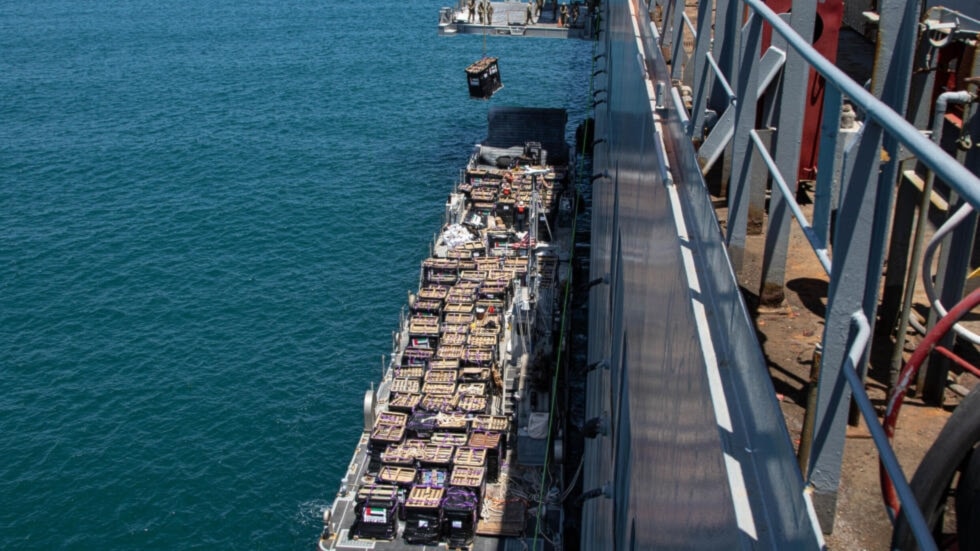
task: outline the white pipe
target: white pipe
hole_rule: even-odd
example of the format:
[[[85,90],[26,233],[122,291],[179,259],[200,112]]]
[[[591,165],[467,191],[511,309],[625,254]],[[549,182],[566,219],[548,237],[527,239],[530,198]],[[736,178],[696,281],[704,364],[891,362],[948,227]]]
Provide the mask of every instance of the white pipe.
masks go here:
[[[963,104],[971,102],[976,98],[968,91],[950,91],[940,94],[937,98],[932,126],[932,140],[938,145],[940,141],[947,107],[951,103]],[[930,171],[924,184],[911,260],[910,272],[914,272],[919,259],[933,186],[935,173]],[[933,238],[928,247],[922,267],[923,281],[930,304],[935,308],[940,317],[945,316],[947,311],[936,295],[931,273],[932,256],[939,241],[946,232],[941,229]],[[906,305],[903,309],[900,337],[904,335],[904,328],[909,318],[906,312],[911,306],[911,297],[914,290],[914,278],[910,277],[911,282],[906,291]],[[956,334],[975,344],[980,344],[980,337],[957,323],[953,328]],[[966,213],[961,216],[954,215],[943,227],[951,229],[957,223],[949,224],[955,219],[960,220]]]

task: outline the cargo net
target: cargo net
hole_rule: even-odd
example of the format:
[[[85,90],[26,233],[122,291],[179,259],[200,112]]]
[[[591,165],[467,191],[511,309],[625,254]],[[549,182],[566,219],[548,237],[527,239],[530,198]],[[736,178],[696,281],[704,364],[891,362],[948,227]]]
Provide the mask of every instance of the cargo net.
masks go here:
[[[498,483],[487,485],[479,516],[476,533],[480,535],[500,537],[504,536],[517,537],[525,533],[525,527],[528,516],[537,510],[536,504],[541,480],[541,467],[525,467],[511,464],[505,472],[501,471]]]

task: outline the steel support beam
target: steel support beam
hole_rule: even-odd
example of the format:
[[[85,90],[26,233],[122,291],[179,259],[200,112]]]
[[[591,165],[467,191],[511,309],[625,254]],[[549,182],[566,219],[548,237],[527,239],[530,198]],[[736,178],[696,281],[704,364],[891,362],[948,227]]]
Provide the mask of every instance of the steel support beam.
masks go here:
[[[754,129],[756,120],[756,101],[743,101],[736,104],[732,167],[732,183],[729,188],[728,201],[729,223],[725,236],[727,249],[735,272],[740,274],[744,259],[746,239],[745,225],[747,220],[750,194],[749,186],[752,172],[753,149],[750,139],[750,132]],[[751,97],[750,91],[758,90],[760,67],[757,61],[761,47],[763,20],[757,14],[750,13],[740,35],[739,43],[740,51],[736,80],[736,97]]]
[[[898,137],[883,132],[880,125],[872,121],[865,125],[841,202],[837,224],[850,230],[846,233],[838,232],[834,244],[834,253],[824,337],[823,367],[818,388],[817,430],[809,470],[809,481],[814,489],[813,500],[817,515],[825,532],[833,531],[851,389],[846,388],[841,370],[846,354],[846,335],[849,330],[851,313],[860,309],[872,325],[876,315],[879,286],[897,171]],[[908,38],[917,35],[919,9],[917,1],[883,0],[881,12],[884,16],[879,27],[876,67],[888,70],[876,69],[876,86],[882,90],[881,101],[900,117],[905,111],[914,42]],[[862,370],[867,360],[867,352],[858,368]]]
[[[784,67],[779,97],[779,107],[776,136],[773,142],[776,162],[782,175],[791,186],[794,197],[785,197],[780,193],[771,193],[769,223],[766,235],[761,286],[759,292],[759,305],[778,306],[784,301],[785,268],[788,251],[791,222],[787,201],[796,201],[795,194],[798,182],[797,178],[805,110],[807,85],[810,74],[809,66],[796,50],[789,49]],[[816,4],[806,0],[794,0],[791,17],[791,26],[805,41],[811,41],[816,19]],[[785,43],[785,38],[778,41]]]
[[[708,57],[713,56],[711,47],[714,40],[712,33],[712,0],[700,0],[698,8],[697,31],[693,61],[695,78],[694,85],[694,96],[691,116],[693,123],[689,128],[690,136],[697,141],[701,141],[704,131],[706,115],[705,111],[709,101],[708,95],[711,90],[716,77],[711,71]]]

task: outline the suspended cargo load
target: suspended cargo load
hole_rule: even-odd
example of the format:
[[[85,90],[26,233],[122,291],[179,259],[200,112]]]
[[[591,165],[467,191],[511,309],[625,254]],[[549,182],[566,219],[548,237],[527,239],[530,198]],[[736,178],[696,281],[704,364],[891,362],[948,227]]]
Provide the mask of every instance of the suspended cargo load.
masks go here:
[[[498,90],[502,87],[497,61],[497,58],[491,57],[486,57],[477,61],[465,69],[466,70],[469,93],[472,98],[483,99],[488,99]]]

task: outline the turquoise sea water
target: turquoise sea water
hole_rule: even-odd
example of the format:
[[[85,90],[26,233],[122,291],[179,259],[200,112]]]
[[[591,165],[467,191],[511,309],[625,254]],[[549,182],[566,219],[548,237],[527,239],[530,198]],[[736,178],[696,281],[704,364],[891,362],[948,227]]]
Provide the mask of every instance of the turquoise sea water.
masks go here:
[[[436,36],[439,1],[215,0],[36,0],[0,2],[0,549],[194,549],[241,545],[256,549],[310,549],[319,533],[321,511],[332,499],[360,430],[362,392],[377,378],[407,291],[417,285],[417,268],[438,225],[442,201],[474,143],[484,137],[487,107],[496,104],[569,108],[572,131],[585,114],[591,45],[585,42],[488,38],[487,54],[498,56],[505,87],[490,103],[467,99],[463,68],[483,54],[483,38]]]

